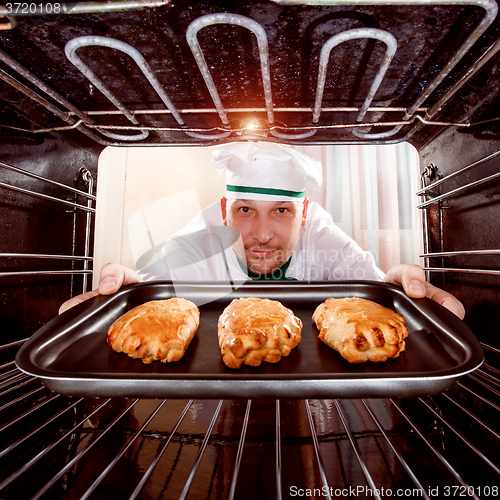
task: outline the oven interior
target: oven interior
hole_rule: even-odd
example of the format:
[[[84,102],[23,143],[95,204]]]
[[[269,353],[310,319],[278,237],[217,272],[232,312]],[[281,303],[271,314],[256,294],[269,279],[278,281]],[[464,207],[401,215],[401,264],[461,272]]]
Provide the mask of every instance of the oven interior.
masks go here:
[[[424,497],[464,496],[482,498],[497,497],[500,471],[497,448],[500,443],[499,243],[499,72],[500,24],[497,1],[257,0],[249,2],[155,0],[138,2],[15,3],[0,5],[0,197],[2,345],[0,349],[0,498],[266,498],[319,497],[380,498],[391,495]],[[13,359],[23,342],[55,316],[62,301],[91,288],[98,157],[105,147],[208,146],[249,138],[295,145],[411,143],[419,152],[422,187],[418,193],[422,213],[425,268],[432,283],[455,294],[467,308],[465,320],[485,350],[485,364],[442,394],[417,398],[301,400],[182,400],[70,398],[49,392],[38,380],[18,370]]]

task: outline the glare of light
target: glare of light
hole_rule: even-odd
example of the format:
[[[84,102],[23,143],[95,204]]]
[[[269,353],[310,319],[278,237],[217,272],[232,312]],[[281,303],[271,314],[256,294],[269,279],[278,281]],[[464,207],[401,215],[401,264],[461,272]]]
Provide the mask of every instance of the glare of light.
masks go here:
[[[244,124],[243,128],[248,131],[251,132],[255,132],[255,131],[263,128],[263,127],[259,121],[260,120],[254,119],[249,119],[244,122]]]
[[[243,135],[247,135],[249,136],[254,135],[263,136],[267,136],[267,127],[263,121],[256,118],[247,118],[241,122],[240,128]]]

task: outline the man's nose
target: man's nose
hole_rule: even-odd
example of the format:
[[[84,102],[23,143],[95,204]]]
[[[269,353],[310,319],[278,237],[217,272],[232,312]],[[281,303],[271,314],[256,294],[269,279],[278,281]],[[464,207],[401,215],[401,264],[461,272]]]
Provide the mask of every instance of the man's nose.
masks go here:
[[[258,240],[261,243],[266,243],[270,241],[274,236],[274,232],[271,225],[267,219],[262,217],[258,217],[255,222],[253,230],[253,234],[254,238]]]

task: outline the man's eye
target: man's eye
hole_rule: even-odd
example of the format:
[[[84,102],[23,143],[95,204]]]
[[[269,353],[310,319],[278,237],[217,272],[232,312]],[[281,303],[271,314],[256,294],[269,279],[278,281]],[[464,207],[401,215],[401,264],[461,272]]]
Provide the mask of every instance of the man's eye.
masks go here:
[[[277,212],[281,214],[284,214],[288,212],[288,209],[284,207],[281,207],[277,209]]]
[[[245,214],[250,212],[250,208],[245,206],[241,207],[239,209],[242,213],[246,213]]]

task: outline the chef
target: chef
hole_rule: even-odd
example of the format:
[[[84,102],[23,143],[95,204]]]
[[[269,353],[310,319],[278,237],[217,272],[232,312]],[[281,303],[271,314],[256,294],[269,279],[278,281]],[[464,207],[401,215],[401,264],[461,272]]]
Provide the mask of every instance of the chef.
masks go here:
[[[320,186],[322,182],[322,168],[319,162],[287,146],[265,142],[246,141],[221,146],[212,153],[213,167],[226,169],[226,192],[221,201],[203,210],[181,230],[170,237],[164,246],[145,267],[137,272],[117,264],[103,266],[98,289],[70,299],[61,306],[61,312],[94,295],[114,293],[125,284],[154,280],[172,280],[174,284],[186,281],[217,281],[226,283],[233,289],[250,280],[280,281],[293,280],[303,281],[376,280],[402,285],[408,296],[417,298],[426,296],[448,308],[462,319],[465,314],[463,306],[454,296],[426,282],[423,269],[415,265],[395,265],[385,274],[377,267],[372,255],[364,251],[334,224],[330,215],[315,202],[310,202],[305,195],[306,185]]]

